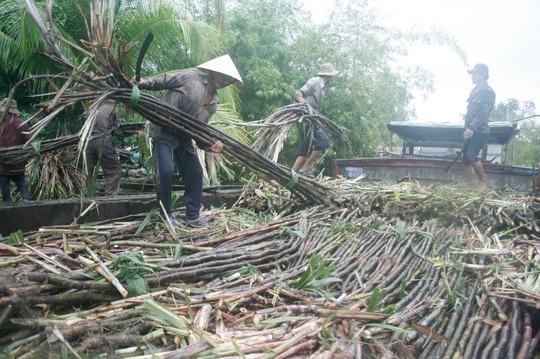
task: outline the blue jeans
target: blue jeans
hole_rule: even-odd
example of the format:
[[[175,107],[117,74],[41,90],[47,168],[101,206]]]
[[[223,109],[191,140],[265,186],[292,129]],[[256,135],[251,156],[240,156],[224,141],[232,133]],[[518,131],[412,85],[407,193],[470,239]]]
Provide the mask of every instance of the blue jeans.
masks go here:
[[[186,208],[186,219],[198,219],[202,201],[203,173],[199,160],[196,154],[186,150],[185,146],[179,145],[175,150],[171,146],[165,143],[156,142],[154,145],[154,151],[156,163],[157,179],[157,199],[162,202],[167,214],[172,214],[172,207],[171,200],[175,161],[180,171],[180,173],[185,189],[183,203]]]
[[[22,173],[21,175],[0,175],[0,186],[2,194],[3,200],[5,202],[12,202],[10,187],[11,180],[15,183],[24,201],[25,200],[32,200],[32,197],[28,189],[27,185],[25,181],[25,177]]]

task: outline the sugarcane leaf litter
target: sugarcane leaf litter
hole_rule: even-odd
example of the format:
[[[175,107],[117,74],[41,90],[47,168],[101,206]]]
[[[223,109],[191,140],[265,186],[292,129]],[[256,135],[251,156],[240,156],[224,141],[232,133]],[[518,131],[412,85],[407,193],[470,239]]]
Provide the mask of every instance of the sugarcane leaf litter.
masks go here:
[[[2,351],[14,357],[38,357],[55,352],[65,343],[48,339],[56,327],[77,353],[96,356],[131,357],[156,355],[163,358],[183,350],[199,357],[240,356],[267,357],[289,352],[308,355],[353,355],[359,350],[372,357],[406,354],[411,357],[479,357],[501,351],[510,357],[532,357],[539,329],[534,324],[540,301],[538,228],[539,200],[516,192],[487,190],[481,194],[452,186],[430,188],[414,184],[384,185],[325,179],[349,195],[348,206],[311,205],[304,208],[274,206],[260,213],[245,204],[262,209],[256,200],[268,201],[246,188],[242,203],[232,208],[208,208],[204,213],[213,225],[207,230],[178,229],[174,238],[158,216],[138,215],[91,224],[72,230],[52,226],[24,234],[24,240],[9,244],[18,251],[1,250],[0,301],[2,317]],[[90,258],[88,247],[128,290],[129,296],[125,299],[109,280],[80,257]],[[452,206],[447,208],[447,194],[456,190]],[[426,206],[441,209],[427,217]],[[63,251],[67,243],[72,253]],[[261,192],[265,185],[256,184]],[[399,189],[399,202],[394,194]]]

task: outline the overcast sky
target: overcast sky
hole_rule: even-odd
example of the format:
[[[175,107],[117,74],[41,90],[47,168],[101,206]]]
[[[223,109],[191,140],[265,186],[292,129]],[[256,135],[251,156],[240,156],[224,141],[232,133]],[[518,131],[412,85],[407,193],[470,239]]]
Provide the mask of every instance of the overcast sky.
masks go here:
[[[487,63],[490,70],[490,83],[497,95],[497,102],[504,101],[509,98],[534,101],[538,112],[540,112],[540,0],[517,0],[513,1],[495,0],[371,0],[372,7],[379,13],[382,24],[406,30],[414,26],[429,29],[435,26],[455,37],[466,54],[469,67],[479,62]],[[416,46],[410,49],[408,56],[404,59],[400,59],[400,63],[421,66],[433,74],[435,83],[435,91],[425,99],[419,96],[413,101],[418,120],[432,122],[459,121],[466,108],[466,99],[472,87],[465,65],[460,57],[448,48],[433,46]],[[323,1],[303,0],[305,8],[311,12],[315,21],[322,21],[329,13],[335,1],[327,0]]]

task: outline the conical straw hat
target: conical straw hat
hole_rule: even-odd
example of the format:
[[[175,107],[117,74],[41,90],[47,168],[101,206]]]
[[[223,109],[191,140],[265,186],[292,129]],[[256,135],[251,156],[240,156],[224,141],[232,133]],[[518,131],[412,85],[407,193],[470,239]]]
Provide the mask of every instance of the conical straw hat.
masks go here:
[[[237,69],[229,55],[224,55],[217,58],[211,60],[195,67],[199,68],[198,69],[210,71],[222,74],[230,78],[232,80],[225,85],[227,85],[236,82],[243,84],[242,79]]]

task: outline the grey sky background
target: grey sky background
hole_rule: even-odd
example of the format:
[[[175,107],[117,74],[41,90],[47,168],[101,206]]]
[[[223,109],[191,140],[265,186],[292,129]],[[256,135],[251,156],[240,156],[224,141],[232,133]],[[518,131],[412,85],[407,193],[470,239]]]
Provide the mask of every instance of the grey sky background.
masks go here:
[[[467,57],[467,66],[462,60],[457,54],[448,48],[437,46],[415,46],[409,49],[407,56],[398,60],[396,66],[400,68],[419,65],[434,75],[434,92],[424,98],[421,93],[416,94],[412,104],[416,110],[416,116],[413,120],[429,122],[450,122],[461,121],[461,115],[465,112],[467,95],[472,88],[470,77],[466,72],[467,67],[471,67],[478,62],[486,63],[490,69],[490,83],[497,95],[497,102],[502,102],[509,98],[515,98],[521,101],[533,101],[540,113],[540,45],[540,0],[516,0],[512,1],[496,0],[372,0],[371,5],[379,15],[382,24],[404,30],[409,29],[414,26],[426,29],[437,27],[456,38]],[[326,18],[334,5],[334,1],[303,0],[305,8],[311,12],[315,21],[320,22]]]

